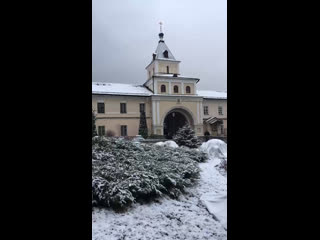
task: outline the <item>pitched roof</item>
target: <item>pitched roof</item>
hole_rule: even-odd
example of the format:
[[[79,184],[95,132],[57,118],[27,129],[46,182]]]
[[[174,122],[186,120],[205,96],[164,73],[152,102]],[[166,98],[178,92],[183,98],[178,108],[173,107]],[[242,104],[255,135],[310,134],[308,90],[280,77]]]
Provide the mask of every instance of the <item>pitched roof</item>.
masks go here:
[[[113,83],[99,82],[92,82],[92,94],[113,95],[121,95],[142,96],[151,96],[153,93],[146,88],[140,85],[126,84]]]
[[[212,99],[227,99],[227,92],[217,91],[201,90],[197,90],[197,92],[198,96],[202,96],[203,98]]]
[[[167,46],[164,41],[159,41],[157,48],[155,52],[156,56],[156,59],[169,60],[176,60],[171,52]],[[168,58],[165,57],[164,54],[165,51],[168,51]]]

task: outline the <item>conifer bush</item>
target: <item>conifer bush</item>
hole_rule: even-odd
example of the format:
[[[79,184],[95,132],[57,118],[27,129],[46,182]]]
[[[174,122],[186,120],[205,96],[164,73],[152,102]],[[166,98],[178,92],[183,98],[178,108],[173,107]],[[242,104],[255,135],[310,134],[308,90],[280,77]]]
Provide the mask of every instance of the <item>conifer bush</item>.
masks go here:
[[[191,148],[197,148],[200,146],[201,142],[197,137],[195,134],[194,130],[189,126],[191,125],[186,124],[178,130],[176,134],[173,138],[174,141],[180,146],[185,146]]]
[[[95,121],[96,123],[96,118],[94,110],[92,110],[92,137],[97,136],[96,126]]]
[[[139,132],[139,136],[140,135],[144,138],[146,139],[148,136],[148,130],[147,126],[146,115],[144,111],[141,111],[140,116]]]
[[[184,192],[186,188],[194,185],[199,177],[200,171],[197,162],[204,161],[207,157],[205,153],[191,149],[177,148],[166,148],[153,145],[148,145],[122,139],[99,137],[94,137],[92,141],[92,202],[93,206],[106,207],[116,210],[124,210],[136,202],[148,202],[164,195],[170,196],[172,198],[178,198],[180,194]]]

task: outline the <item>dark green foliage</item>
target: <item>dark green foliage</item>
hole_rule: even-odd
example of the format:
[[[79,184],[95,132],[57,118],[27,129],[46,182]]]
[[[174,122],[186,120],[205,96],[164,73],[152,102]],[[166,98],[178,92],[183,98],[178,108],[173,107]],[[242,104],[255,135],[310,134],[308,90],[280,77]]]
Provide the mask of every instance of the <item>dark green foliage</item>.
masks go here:
[[[173,139],[179,146],[185,146],[191,148],[197,148],[199,147],[201,143],[195,134],[194,130],[187,124],[186,125],[179,129]]]
[[[197,162],[203,161],[207,158],[206,154],[192,149],[174,148],[168,148],[152,145],[148,145],[136,143],[122,139],[98,137],[94,137],[92,149],[92,202],[94,206],[109,207],[117,210],[121,210],[125,209],[135,202],[146,202],[151,201],[165,194],[173,198],[177,198],[180,194],[184,192],[185,188],[194,185],[199,176],[199,168]]]
[[[96,125],[95,123],[96,119],[95,114],[93,109],[92,111],[92,137],[97,136]]]
[[[162,135],[151,134],[149,137],[149,138],[154,139],[164,139],[166,138]]]
[[[144,111],[141,111],[140,116],[139,132],[139,136],[140,135],[144,138],[146,139],[148,136],[148,131],[146,119],[146,116]]]

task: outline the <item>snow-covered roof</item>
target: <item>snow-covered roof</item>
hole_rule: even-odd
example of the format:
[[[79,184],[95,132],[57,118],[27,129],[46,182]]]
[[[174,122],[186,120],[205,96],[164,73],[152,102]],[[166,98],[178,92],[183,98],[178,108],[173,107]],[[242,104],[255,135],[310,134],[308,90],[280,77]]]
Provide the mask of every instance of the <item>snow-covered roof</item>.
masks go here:
[[[217,91],[201,90],[197,90],[197,94],[200,96],[205,97],[203,98],[214,99],[227,99],[227,92]]]
[[[149,96],[154,95],[152,92],[145,87],[140,85],[128,84],[113,83],[101,82],[93,82],[92,85],[92,94],[113,95],[121,95],[142,96]],[[196,95],[209,99],[227,99],[227,92],[223,92],[202,90],[198,90]]]
[[[147,89],[147,88],[140,85],[126,84],[113,83],[99,82],[93,82],[92,85],[92,94],[97,94],[118,95],[122,95],[143,96],[151,96],[152,92]]]
[[[156,55],[156,59],[167,60],[176,60],[171,52],[167,46],[164,41],[159,41],[157,48],[155,52]],[[168,58],[165,58],[164,53],[163,55],[164,51],[168,51]]]

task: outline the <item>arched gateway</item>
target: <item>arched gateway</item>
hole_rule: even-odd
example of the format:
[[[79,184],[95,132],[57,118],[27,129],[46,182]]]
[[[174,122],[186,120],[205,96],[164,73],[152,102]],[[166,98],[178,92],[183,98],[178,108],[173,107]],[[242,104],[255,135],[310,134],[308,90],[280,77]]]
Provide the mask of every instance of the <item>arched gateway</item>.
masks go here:
[[[179,128],[180,128],[186,124],[189,124],[193,129],[194,123],[193,118],[191,114],[187,111],[185,109],[175,108],[167,113],[164,119],[163,124],[163,132],[165,137],[169,139],[170,139],[175,135]]]

